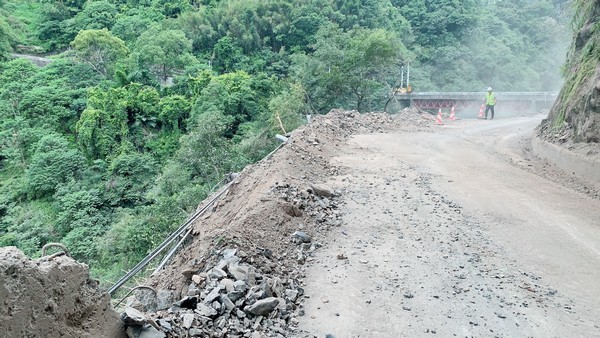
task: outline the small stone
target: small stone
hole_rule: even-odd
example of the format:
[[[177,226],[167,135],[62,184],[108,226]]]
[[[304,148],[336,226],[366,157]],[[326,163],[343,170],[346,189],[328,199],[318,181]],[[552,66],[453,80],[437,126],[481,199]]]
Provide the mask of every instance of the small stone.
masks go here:
[[[410,291],[406,291],[408,292],[405,292],[403,296],[406,298],[410,298],[409,299],[414,297],[414,296]]]
[[[248,278],[248,268],[246,267],[241,266],[237,264],[230,264],[228,267],[229,274],[238,281],[242,280],[247,280]]]
[[[411,307],[405,305],[401,308],[406,311],[411,311]]]
[[[182,315],[182,327],[189,329],[192,325],[195,317],[194,314],[187,313]]]
[[[205,297],[204,302],[205,304],[209,304],[213,302],[215,300],[220,297],[220,291],[222,290],[222,286],[220,285],[216,287]]]
[[[227,279],[224,279],[219,282],[224,288],[227,292],[231,292],[235,290],[234,283],[234,281],[226,278]]]
[[[227,295],[221,295],[221,302],[224,307],[229,311],[233,310],[236,307]]]
[[[330,187],[326,185],[322,184],[313,184],[315,185],[311,185],[311,187],[315,194],[319,196],[327,197],[331,197],[334,195],[335,191]]]
[[[191,287],[191,285],[188,289],[187,294],[188,297],[191,297],[196,296],[200,294],[200,289],[199,289],[195,287]]]
[[[202,278],[198,275],[193,275],[192,277],[192,281],[197,285],[199,285],[205,280]]]
[[[208,275],[212,278],[215,279],[219,279],[223,278],[227,276],[227,273],[221,269],[217,268],[212,268],[214,269],[211,269]]]
[[[225,260],[229,259],[230,258],[234,257],[237,251],[237,249],[226,249],[222,251],[222,255]]]
[[[269,297],[261,300],[259,300],[245,309],[247,313],[248,312],[258,316],[262,316],[267,315],[279,304],[279,300],[274,297]]]
[[[285,297],[291,301],[291,302],[295,302],[297,300],[298,296],[298,292],[297,290],[287,289],[285,292]]]
[[[219,313],[214,308],[205,304],[199,303],[195,312],[202,316],[207,317],[212,317],[217,315]]]
[[[245,312],[239,309],[237,309],[236,312],[236,316],[241,319],[245,318],[246,316]]]
[[[233,283],[234,289],[235,291],[239,291],[244,292],[248,289],[248,285],[243,281],[236,281]]]
[[[163,319],[159,319],[158,322],[158,324],[162,327],[165,332],[170,332],[172,330],[172,326],[167,320]]]
[[[150,325],[144,326],[128,326],[126,332],[129,337],[142,338],[164,338],[165,334],[157,329]]]
[[[231,292],[227,293],[227,297],[233,302],[236,302],[244,297],[244,292],[240,291],[233,291],[235,292]]]
[[[305,233],[301,231],[297,231],[292,234],[292,237],[301,241],[305,243],[307,243],[311,242],[311,237],[309,236]]]
[[[189,335],[192,336],[203,336],[203,331],[200,329],[194,328],[190,328],[188,331]]]

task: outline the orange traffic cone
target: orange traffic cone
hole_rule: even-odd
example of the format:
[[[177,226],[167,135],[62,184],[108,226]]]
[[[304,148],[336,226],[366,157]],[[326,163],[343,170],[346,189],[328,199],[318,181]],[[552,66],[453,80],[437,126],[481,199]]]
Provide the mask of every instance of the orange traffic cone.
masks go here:
[[[442,119],[442,115],[441,108],[440,108],[436,117],[435,116],[435,121],[437,125],[442,125],[444,124]]]
[[[451,109],[451,112],[449,118],[451,120],[456,120],[455,112],[455,108],[454,105]]]
[[[482,119],[484,118],[484,109],[485,105],[481,105],[478,116],[477,118]]]

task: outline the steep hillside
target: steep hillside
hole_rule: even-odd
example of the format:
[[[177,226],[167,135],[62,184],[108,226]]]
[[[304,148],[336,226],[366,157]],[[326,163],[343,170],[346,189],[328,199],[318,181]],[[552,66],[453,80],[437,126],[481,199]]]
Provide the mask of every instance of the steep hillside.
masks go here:
[[[556,102],[553,107],[548,117],[541,125],[540,134],[545,138],[551,141],[561,143],[600,143],[600,19],[600,3],[596,1],[575,1],[575,16],[573,22],[575,33],[565,68],[565,83]]]

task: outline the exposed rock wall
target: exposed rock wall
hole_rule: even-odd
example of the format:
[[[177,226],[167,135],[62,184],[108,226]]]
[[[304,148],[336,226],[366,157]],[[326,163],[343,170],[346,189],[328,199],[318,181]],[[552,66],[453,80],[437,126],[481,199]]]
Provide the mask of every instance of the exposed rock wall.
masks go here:
[[[556,102],[550,112],[548,119],[543,122],[540,130],[542,135],[547,139],[557,142],[571,141],[577,143],[600,143],[600,1],[590,1],[578,0],[574,1],[575,11],[574,26],[577,30],[568,55],[565,70],[565,83]]]
[[[0,251],[0,336],[7,337],[124,337],[124,331],[118,315],[110,305],[110,296],[106,293],[100,292],[95,281],[90,280],[88,266],[65,256],[55,257],[51,259],[43,258],[36,260],[31,260],[15,247],[2,247]]]

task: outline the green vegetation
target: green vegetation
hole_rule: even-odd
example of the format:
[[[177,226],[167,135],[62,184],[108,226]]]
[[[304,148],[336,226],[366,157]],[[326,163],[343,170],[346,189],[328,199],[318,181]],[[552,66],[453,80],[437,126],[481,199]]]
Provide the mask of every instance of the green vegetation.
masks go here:
[[[559,101],[550,117],[554,128],[562,127],[567,118],[567,110],[578,100],[573,100],[573,97],[580,93],[577,91],[586,90],[584,84],[594,78],[594,74],[597,70],[600,57],[600,22],[596,21],[600,10],[597,3],[589,1],[578,0],[573,2],[574,15],[571,23],[573,31],[577,34],[574,39],[567,54],[567,59],[565,65],[565,83],[561,91]]]
[[[97,276],[109,281],[138,261],[186,218],[227,172],[239,170],[264,156],[276,146],[273,135],[290,131],[302,124],[306,114],[325,113],[333,108],[381,110],[388,104],[390,89],[399,84],[401,67],[410,63],[414,91],[438,90],[479,91],[491,84],[498,90],[558,90],[561,81],[557,70],[563,59],[564,1],[404,0],[262,0],[139,1],[121,0],[0,0],[0,245],[15,245],[34,257],[46,241],[64,242],[75,257],[89,263]],[[25,59],[10,59],[10,52],[53,54],[54,63],[39,69]]]

